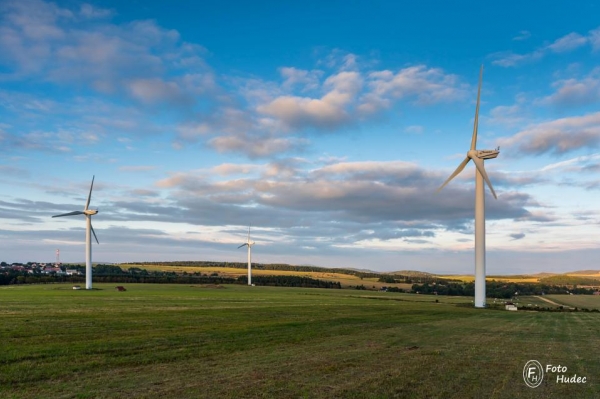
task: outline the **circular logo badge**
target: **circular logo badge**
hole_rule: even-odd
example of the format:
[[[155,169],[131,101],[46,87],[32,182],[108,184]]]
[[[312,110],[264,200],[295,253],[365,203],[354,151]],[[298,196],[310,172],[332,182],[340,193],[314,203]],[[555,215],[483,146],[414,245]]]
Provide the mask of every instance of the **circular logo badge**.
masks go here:
[[[535,388],[539,386],[542,382],[544,373],[542,366],[537,360],[529,360],[525,365],[523,371],[523,378],[526,385],[531,388]]]

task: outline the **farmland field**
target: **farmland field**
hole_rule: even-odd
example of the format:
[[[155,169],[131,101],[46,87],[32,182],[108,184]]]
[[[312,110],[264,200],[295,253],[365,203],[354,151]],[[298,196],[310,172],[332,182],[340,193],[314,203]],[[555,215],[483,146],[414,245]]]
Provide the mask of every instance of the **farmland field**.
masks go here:
[[[546,297],[554,302],[564,305],[572,307],[584,308],[593,309],[600,309],[600,296],[596,295],[548,295],[544,297]]]
[[[487,276],[485,281],[494,281],[510,283],[537,283],[539,280],[539,278],[530,276]],[[441,275],[437,277],[444,278],[454,280],[459,280],[465,282],[474,282],[475,278],[471,273],[470,275]]]
[[[96,284],[94,291],[74,291],[68,284],[0,287],[0,398],[395,398],[481,398],[600,397],[600,365],[596,355],[600,350],[600,313],[573,313],[517,312],[472,309],[471,298],[432,296],[361,291],[265,287],[126,284],[127,292],[117,292],[112,284]],[[556,384],[556,374],[549,373],[539,388],[527,388],[522,379],[524,364],[533,358],[545,364],[567,366],[566,376],[588,377],[585,384]]]
[[[378,278],[366,278],[362,279],[357,276],[343,273],[321,272],[314,271],[310,272],[283,270],[277,270],[252,268],[252,276],[297,276],[323,280],[339,282],[342,287],[346,287],[360,285],[364,285],[370,288],[374,288],[378,289],[384,286],[389,287],[395,287],[407,290],[411,290],[412,284],[398,283],[383,283],[378,281]],[[217,273],[221,276],[234,278],[247,275],[247,269],[219,266],[195,266],[173,265],[139,264],[129,264],[120,266],[124,269],[132,267],[137,267],[151,271],[173,271],[179,273],[185,272],[190,273],[198,272],[204,274]]]

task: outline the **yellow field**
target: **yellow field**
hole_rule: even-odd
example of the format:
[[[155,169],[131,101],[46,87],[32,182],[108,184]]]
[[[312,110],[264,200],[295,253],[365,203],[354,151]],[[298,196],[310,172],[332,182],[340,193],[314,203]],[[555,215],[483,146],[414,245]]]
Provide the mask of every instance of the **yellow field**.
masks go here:
[[[270,276],[285,275],[306,277],[330,281],[337,281],[344,287],[362,285],[370,289],[379,289],[384,286],[391,287],[396,287],[410,290],[412,284],[396,283],[386,283],[378,282],[376,278],[366,278],[362,279],[357,276],[341,273],[309,272],[255,269],[253,268],[252,272],[254,276]],[[247,274],[247,270],[220,266],[208,267],[173,265],[135,264],[137,265],[121,265],[123,269],[133,267],[137,267],[151,271],[173,271],[179,273],[186,272],[192,274],[196,272],[207,274],[217,273],[221,276],[226,277],[236,278]],[[512,276],[487,276],[486,281],[496,281],[508,283],[539,283],[541,277],[525,275],[522,276],[514,275]],[[468,283],[474,281],[474,275],[435,275],[431,277],[452,280],[459,280]],[[564,275],[576,277],[600,279],[600,271],[589,271],[589,273],[567,273]],[[413,277],[413,282],[419,282],[419,277]]]
[[[306,277],[329,281],[337,281],[344,287],[362,285],[368,288],[395,287],[403,289],[410,289],[413,284],[395,283],[386,283],[378,282],[376,278],[366,278],[362,279],[357,276],[340,273],[306,272],[295,271],[252,269],[252,276],[272,276],[285,275]],[[240,276],[247,275],[247,269],[243,269],[223,267],[171,266],[157,265],[137,264],[135,265],[121,265],[123,269],[132,267],[136,267],[150,271],[171,271],[179,273],[187,272],[191,274],[197,272],[205,274],[217,273],[221,276],[226,277],[236,278]]]
[[[491,281],[493,280],[501,282],[520,283],[535,283],[539,282],[539,278],[530,276],[517,277],[513,276],[501,277],[503,276],[487,276],[485,281]],[[459,280],[465,282],[474,282],[474,275],[440,275],[434,277],[445,279],[452,279]]]
[[[566,275],[576,277],[584,277],[589,278],[600,279],[600,272],[595,272],[597,273],[588,273],[584,274],[574,273],[566,273]]]

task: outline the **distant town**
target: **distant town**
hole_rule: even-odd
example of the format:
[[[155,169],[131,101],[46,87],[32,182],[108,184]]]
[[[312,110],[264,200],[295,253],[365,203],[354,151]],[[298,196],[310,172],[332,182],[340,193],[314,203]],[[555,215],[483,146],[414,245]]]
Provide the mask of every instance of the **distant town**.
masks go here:
[[[85,270],[84,266],[73,265],[65,266],[60,263],[38,263],[34,262],[20,263],[15,263],[9,264],[5,262],[0,262],[0,273],[5,273],[9,271],[22,272],[30,274],[41,274],[62,276],[83,275]]]

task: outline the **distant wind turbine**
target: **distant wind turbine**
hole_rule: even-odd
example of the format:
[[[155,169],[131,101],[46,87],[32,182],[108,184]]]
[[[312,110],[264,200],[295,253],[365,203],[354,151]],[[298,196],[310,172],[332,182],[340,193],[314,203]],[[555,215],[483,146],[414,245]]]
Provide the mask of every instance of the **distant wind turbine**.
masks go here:
[[[495,199],[498,199],[489,179],[484,166],[484,160],[496,158],[499,153],[499,148],[492,150],[476,150],[478,127],[478,118],[483,69],[483,64],[480,70],[478,93],[473,132],[470,150],[467,153],[466,157],[457,168],[437,191],[439,191],[464,169],[471,159],[476,167],[475,204],[475,307],[483,309],[486,305],[486,271],[485,267],[486,263],[485,250],[485,210],[484,179],[490,189]]]
[[[239,246],[238,249],[244,246],[248,246],[248,285],[250,286],[252,285],[251,278],[251,247],[256,243],[250,241],[250,226],[248,230],[248,235],[247,242]]]
[[[90,188],[89,194],[83,211],[74,211],[69,213],[52,216],[53,218],[58,217],[78,215],[85,215],[86,219],[86,289],[92,289],[92,258],[91,237],[92,233],[98,244],[99,244],[96,234],[92,226],[90,217],[98,213],[98,210],[94,210],[88,209],[90,203],[94,180],[95,176],[93,176],[92,182]]]

